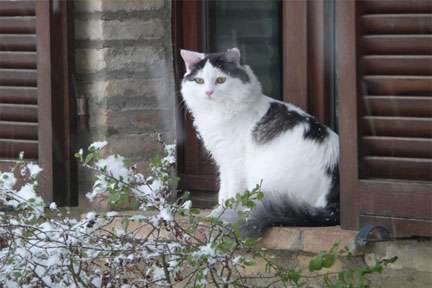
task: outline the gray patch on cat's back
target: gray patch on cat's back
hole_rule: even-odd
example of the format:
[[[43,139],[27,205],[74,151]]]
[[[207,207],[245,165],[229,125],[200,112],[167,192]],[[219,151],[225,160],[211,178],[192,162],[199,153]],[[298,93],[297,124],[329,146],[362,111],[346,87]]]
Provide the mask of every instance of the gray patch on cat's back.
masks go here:
[[[314,118],[313,117],[309,117],[308,116],[307,121],[309,124],[309,126],[307,130],[306,129],[303,136],[305,140],[306,139],[307,139],[315,141],[318,143],[322,143],[327,137],[329,133],[326,127],[320,123]]]
[[[292,110],[288,110],[287,106],[276,102],[272,102],[269,108],[266,113],[257,123],[252,132],[252,135],[255,141],[259,144],[264,144],[279,136],[282,133],[293,128],[297,125],[306,121],[306,117],[297,112]]]

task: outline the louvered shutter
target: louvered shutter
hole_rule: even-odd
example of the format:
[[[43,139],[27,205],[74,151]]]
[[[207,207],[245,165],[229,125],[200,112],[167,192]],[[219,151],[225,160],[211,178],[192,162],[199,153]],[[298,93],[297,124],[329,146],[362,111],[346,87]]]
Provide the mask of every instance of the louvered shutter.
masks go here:
[[[37,73],[36,38],[35,1],[0,1],[0,8],[0,157],[5,160],[16,159],[20,151],[24,151],[26,159],[37,159],[38,155],[37,130]]]
[[[48,202],[55,200],[61,204],[72,203],[70,195],[70,143],[69,138],[71,125],[69,121],[70,109],[69,75],[67,45],[68,26],[67,21],[67,1],[42,1],[28,0],[22,1],[0,0],[0,159],[3,169],[11,165],[17,158],[20,151],[24,151],[24,159],[31,161],[37,161],[43,168],[40,179],[40,192]],[[53,195],[57,188],[62,195]]]
[[[345,228],[358,228],[368,223],[385,226],[396,235],[432,235],[432,0],[365,0],[363,1],[336,1],[336,10],[337,66],[342,152],[341,175],[342,223]]]

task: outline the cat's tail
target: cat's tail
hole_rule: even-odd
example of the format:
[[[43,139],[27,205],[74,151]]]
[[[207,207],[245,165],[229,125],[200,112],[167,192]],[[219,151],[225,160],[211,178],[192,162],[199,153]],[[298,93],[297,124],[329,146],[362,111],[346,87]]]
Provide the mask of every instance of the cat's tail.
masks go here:
[[[339,224],[339,207],[338,203],[329,203],[325,208],[317,208],[305,206],[299,206],[288,200],[274,201],[265,201],[258,203],[256,207],[251,214],[246,220],[240,220],[240,232],[242,236],[256,238],[262,236],[268,228],[275,226],[304,226],[308,227],[321,226],[333,226]]]

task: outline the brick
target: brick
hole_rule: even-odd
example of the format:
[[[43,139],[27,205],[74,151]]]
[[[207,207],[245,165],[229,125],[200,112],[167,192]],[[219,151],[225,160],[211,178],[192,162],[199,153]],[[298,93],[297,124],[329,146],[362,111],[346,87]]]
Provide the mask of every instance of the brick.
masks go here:
[[[160,69],[166,69],[166,54],[164,49],[160,47],[129,47],[125,48],[113,48],[91,49],[75,49],[75,64],[77,72],[82,73],[94,73],[102,70],[109,71],[123,70],[137,72],[149,70],[148,67],[158,67],[158,71],[160,74]],[[170,76],[166,73],[163,74]]]
[[[167,85],[164,85],[167,80],[161,79],[124,79],[120,80],[109,80],[105,88],[105,94],[107,97],[118,96],[127,96],[147,94],[152,94],[157,91],[161,91],[165,92]],[[147,90],[150,93],[146,93]]]
[[[160,47],[127,47],[123,48],[107,48],[103,49],[103,55],[106,69],[113,71],[117,70],[126,69],[132,71],[139,72],[143,66],[152,67],[159,67],[156,69],[164,69],[166,59],[165,58],[166,53],[164,49]]]
[[[79,0],[75,1],[75,11],[82,12],[99,12],[104,11],[109,12],[120,11],[125,11],[129,12],[132,11],[155,10],[161,9],[164,5],[164,0]]]
[[[78,73],[84,73],[95,72],[104,69],[106,65],[105,57],[103,49],[75,49],[75,68]]]
[[[85,82],[78,82],[78,93],[79,91],[81,97],[86,97],[87,99],[91,99],[91,101],[97,102],[104,101],[102,100],[106,98],[106,88],[109,84],[109,81],[104,81],[100,80],[102,81],[95,81],[87,83]]]
[[[263,237],[259,243],[259,246],[267,249],[278,250],[302,250],[301,232],[299,229],[291,228],[274,227],[270,229]]]
[[[373,248],[373,253],[374,251],[378,259],[385,257],[386,258],[397,256],[398,260],[394,263],[390,265],[390,268],[397,269],[413,269],[424,272],[432,273],[432,246],[430,241],[413,241],[399,241],[376,243]]]
[[[102,9],[102,1],[104,0],[75,0],[74,3],[74,8],[75,12],[92,12],[101,11]]]
[[[303,250],[308,252],[317,253],[321,251],[330,249],[335,242],[340,242],[339,247],[342,248],[346,246],[350,246],[354,239],[358,231],[342,230],[338,225],[333,227],[326,227],[302,228],[303,246]]]
[[[99,40],[103,38],[103,26],[104,22],[102,20],[98,20],[92,19],[94,20],[75,20],[74,24],[75,34],[75,39],[99,39]]]
[[[159,110],[130,110],[111,112],[107,112],[107,124],[109,133],[115,134],[120,133],[128,132],[129,133],[141,133],[157,131],[161,130],[161,116]]]
[[[95,102],[99,102],[106,100],[107,104],[106,108],[114,111],[124,109],[162,108],[172,107],[175,102],[172,91],[175,89],[170,87],[171,81],[164,79],[112,79],[108,80],[93,81],[89,83],[79,82],[78,85],[80,94]]]
[[[75,38],[79,40],[141,40],[155,40],[163,37],[165,32],[164,26],[161,20],[157,18],[148,20],[136,19],[131,19],[123,21],[116,20],[106,21],[99,19],[75,20]]]
[[[157,140],[154,134],[149,133],[147,134],[128,134],[114,135],[107,138],[109,144],[107,148],[107,153],[116,153],[132,159],[148,159],[157,153],[160,153],[161,149],[160,145]]]

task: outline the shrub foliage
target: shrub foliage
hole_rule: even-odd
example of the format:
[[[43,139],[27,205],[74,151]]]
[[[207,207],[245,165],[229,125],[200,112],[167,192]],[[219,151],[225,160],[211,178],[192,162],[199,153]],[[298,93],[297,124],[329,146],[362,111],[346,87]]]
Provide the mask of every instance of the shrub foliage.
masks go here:
[[[150,164],[150,172],[147,176],[137,172],[122,156],[114,155],[103,156],[102,152],[107,142],[96,142],[89,146],[85,154],[82,149],[75,155],[82,165],[95,172],[95,180],[92,190],[86,195],[91,201],[103,195],[110,205],[123,205],[132,199],[136,204],[139,213],[114,212],[102,213],[89,212],[79,219],[75,219],[64,209],[60,209],[53,203],[45,203],[37,193],[37,179],[41,169],[35,164],[20,160],[12,170],[0,173],[0,205],[10,210],[0,212],[0,287],[208,287],[303,287],[309,287],[311,281],[325,287],[369,287],[368,274],[381,272],[386,265],[396,259],[385,259],[378,262],[375,267],[363,267],[335,272],[326,272],[325,268],[332,267],[339,257],[351,257],[348,250],[338,251],[337,245],[313,258],[306,269],[299,267],[288,267],[278,264],[268,251],[257,247],[255,240],[241,238],[236,225],[222,222],[216,213],[205,215],[191,206],[187,192],[178,197],[172,197],[178,180],[172,173],[175,162],[175,146],[166,144],[163,157],[155,157]],[[219,214],[228,209],[234,209],[243,217],[248,217],[248,211],[254,207],[256,201],[262,200],[263,195],[258,184],[256,189],[239,194],[217,210]],[[265,264],[266,270],[261,274],[247,273],[249,266],[254,266],[257,260]]]

